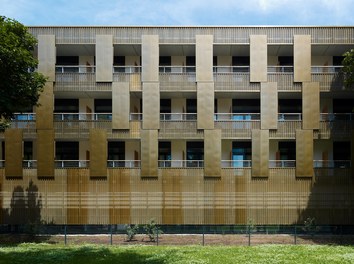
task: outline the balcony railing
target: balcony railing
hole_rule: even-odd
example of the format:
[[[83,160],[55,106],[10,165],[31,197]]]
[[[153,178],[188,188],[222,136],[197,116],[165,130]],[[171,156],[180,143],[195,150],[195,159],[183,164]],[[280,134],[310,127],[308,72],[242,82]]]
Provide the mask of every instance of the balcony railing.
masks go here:
[[[37,168],[37,160],[23,160],[22,163],[22,167],[25,168],[31,169],[32,168]]]
[[[250,66],[214,66],[213,68],[213,72],[216,73],[249,73],[250,71]]]
[[[296,162],[295,160],[269,160],[269,168],[295,168]]]
[[[160,116],[160,121],[196,121],[197,119],[197,113],[161,113]]]
[[[354,121],[354,113],[321,113],[320,116],[320,120],[323,121],[331,121],[329,122],[337,121],[341,121],[345,120]]]
[[[5,166],[5,160],[0,160],[0,168],[4,168]]]
[[[260,113],[215,113],[214,116],[214,120],[217,121],[245,121],[252,120],[259,121],[260,119]]]
[[[85,168],[89,167],[89,160],[55,160],[55,167],[58,168]]]
[[[250,160],[222,160],[221,163],[221,167],[224,168],[248,168],[252,167],[252,161]]]
[[[343,67],[344,66],[312,66],[311,68],[311,72],[314,73],[337,73],[342,71]]]
[[[316,168],[351,168],[351,161],[349,160],[314,160],[313,163],[313,167]]]
[[[162,73],[195,73],[196,71],[196,67],[194,66],[159,66],[159,72]]]
[[[130,74],[137,73],[141,73],[141,71],[142,67],[140,66],[113,66],[113,73],[125,73]]]
[[[107,167],[110,168],[140,168],[141,164],[141,161],[139,160],[108,160],[107,163]]]
[[[294,71],[294,67],[292,66],[268,66],[267,69],[268,73],[275,73],[288,74],[292,74]]]
[[[112,113],[54,113],[54,121],[111,121],[112,119]]]
[[[160,72],[159,76],[160,88],[161,91],[196,91],[197,86],[196,85],[196,77],[195,68],[192,72],[192,70],[187,70],[191,67],[160,67]],[[167,72],[168,68],[170,68],[171,72]]]
[[[68,66],[66,65],[56,65],[55,68],[56,73],[95,73],[95,66],[79,65]]]
[[[204,161],[202,160],[159,160],[158,163],[158,167],[163,168],[203,168],[204,166]]]
[[[32,121],[36,120],[36,114],[34,113],[14,113],[13,118],[10,120],[15,121]]]
[[[279,113],[278,116],[278,121],[301,121],[302,119],[302,113]]]

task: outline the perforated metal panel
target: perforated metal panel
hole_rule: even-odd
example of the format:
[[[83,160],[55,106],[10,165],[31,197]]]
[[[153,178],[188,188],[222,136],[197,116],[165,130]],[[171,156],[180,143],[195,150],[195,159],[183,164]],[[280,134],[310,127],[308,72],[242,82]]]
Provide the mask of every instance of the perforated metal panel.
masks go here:
[[[22,178],[23,176],[22,162],[23,152],[23,133],[22,129],[6,129],[5,132],[5,176],[13,178]]]
[[[250,82],[266,82],[267,80],[267,68],[268,64],[267,61],[268,56],[267,51],[267,36],[265,35],[250,35]]]
[[[129,83],[127,82],[113,82],[112,85],[112,129],[129,129],[130,127],[129,119],[130,111],[130,102]]]
[[[294,35],[294,82],[310,82],[311,80],[311,35]]]
[[[96,47],[95,45],[96,51],[96,82],[112,82],[113,78],[113,36],[111,35],[96,35]]]

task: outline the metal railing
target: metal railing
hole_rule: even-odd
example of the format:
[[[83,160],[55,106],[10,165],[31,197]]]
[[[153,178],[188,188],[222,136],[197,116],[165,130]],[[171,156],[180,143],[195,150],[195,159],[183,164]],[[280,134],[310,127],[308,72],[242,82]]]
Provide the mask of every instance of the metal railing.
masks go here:
[[[222,160],[221,163],[221,167],[224,168],[248,168],[252,167],[252,161],[250,160]]]
[[[168,167],[175,168],[203,168],[204,166],[204,161],[202,160],[159,160],[158,163],[158,167],[163,168],[170,168]]]
[[[22,163],[22,167],[25,168],[29,169],[33,168],[37,168],[37,160],[23,160]]]
[[[54,121],[108,121],[112,120],[112,113],[54,113]]]
[[[140,66],[113,66],[113,73],[141,73],[142,67]]]
[[[197,113],[160,113],[160,121],[196,121],[197,119]]]
[[[278,113],[278,121],[301,121],[302,119],[302,113]]]
[[[130,121],[141,121],[143,117],[143,114],[141,113],[130,113]]]
[[[0,168],[4,168],[5,166],[5,160],[0,160]]]
[[[159,72],[162,73],[195,73],[196,71],[196,66],[159,66]]]
[[[171,72],[167,73],[163,72],[160,72],[159,76],[160,88],[161,91],[196,91],[197,88],[196,83],[196,73],[194,72],[187,72],[181,71],[183,72]]]
[[[36,120],[36,113],[14,113],[13,118],[10,120],[15,121],[32,121]]]
[[[296,164],[296,161],[294,160],[269,160],[269,168],[295,168]]]
[[[311,73],[336,73],[340,72],[343,68],[343,66],[311,66]]]
[[[110,168],[140,168],[141,164],[141,161],[139,160],[108,160],[107,163],[107,167]]]
[[[329,121],[344,120],[350,120],[348,121],[354,120],[354,113],[321,113],[320,116],[320,121]]]
[[[250,66],[213,66],[213,72],[216,73],[249,73],[250,71]]]
[[[294,67],[292,66],[268,66],[267,69],[268,73],[289,73],[289,74],[294,72]]]
[[[89,160],[55,160],[55,167],[58,168],[85,168],[89,167]]]
[[[314,160],[313,163],[313,167],[316,168],[351,168],[351,161],[349,160]]]
[[[252,120],[259,121],[260,119],[260,113],[215,113],[214,116],[214,120],[217,121],[245,121]]]
[[[56,65],[55,68],[55,72],[58,73],[95,73],[95,66],[79,65],[69,65],[71,66],[63,65]]]

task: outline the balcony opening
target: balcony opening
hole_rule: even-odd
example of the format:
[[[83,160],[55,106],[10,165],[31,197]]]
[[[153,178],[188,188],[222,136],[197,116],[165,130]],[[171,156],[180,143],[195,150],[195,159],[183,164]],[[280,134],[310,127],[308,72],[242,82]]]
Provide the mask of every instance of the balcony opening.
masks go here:
[[[233,72],[249,72],[250,61],[250,57],[248,56],[232,56],[232,64]]]
[[[67,120],[78,120],[79,118],[79,99],[55,99],[54,102],[54,118],[56,121]]]
[[[162,73],[170,73],[171,71],[171,56],[160,56],[159,59],[159,72]]]
[[[186,112],[187,114],[186,119],[189,120],[196,120],[197,118],[197,99],[186,99]]]
[[[354,110],[354,100],[352,99],[333,99],[333,108],[334,118],[337,120],[353,120]]]
[[[279,70],[282,72],[293,72],[294,59],[293,56],[278,56],[278,63],[280,67]]]
[[[191,142],[186,142],[187,158],[187,167],[203,167],[204,155],[204,142],[194,141],[189,141]]]
[[[108,158],[107,156],[108,163],[108,167],[125,167],[125,142],[123,141],[109,141],[108,144]]]
[[[333,153],[334,167],[339,168],[346,168],[350,167],[351,155],[351,142],[349,141],[334,141],[333,144]]]
[[[160,119],[163,121],[167,120],[171,120],[171,99],[160,99]]]
[[[302,100],[300,99],[279,99],[278,101],[278,105],[279,121],[284,121],[288,120],[297,121],[301,121],[302,111]]]
[[[57,72],[74,73],[78,73],[79,71],[79,56],[57,56],[56,59],[56,65],[60,66],[64,66],[61,68],[62,67],[57,67],[56,70]],[[70,67],[71,66],[73,67]]]
[[[171,142],[169,141],[162,141],[158,143],[159,153],[158,152],[159,167],[171,167],[171,158],[172,160],[171,151]]]
[[[112,118],[112,99],[95,99],[94,102],[94,108],[97,120],[111,120]]]
[[[186,56],[186,72],[193,73],[194,73],[196,69],[195,70],[196,62],[196,57],[194,56]]]
[[[250,141],[233,141],[232,144],[232,167],[236,168],[251,167],[250,165],[252,158],[252,142]]]
[[[56,141],[55,144],[55,153],[56,167],[63,168],[68,167],[83,167],[81,166],[80,166],[79,155],[79,142],[75,141]]]
[[[233,112],[232,119],[235,120],[240,120],[238,121],[245,120],[260,120],[260,99],[233,99],[232,102],[232,114]]]
[[[114,72],[123,73],[125,73],[125,56],[114,56],[113,63],[114,68]]]
[[[278,142],[278,150],[280,150],[276,153],[277,159],[279,163],[276,167],[295,167],[296,155],[296,142],[294,141],[282,141]]]

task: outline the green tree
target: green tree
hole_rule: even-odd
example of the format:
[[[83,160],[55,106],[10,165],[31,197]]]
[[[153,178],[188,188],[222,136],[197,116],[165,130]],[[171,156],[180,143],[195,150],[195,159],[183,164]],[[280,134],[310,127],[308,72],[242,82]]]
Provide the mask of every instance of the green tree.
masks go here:
[[[42,74],[35,72],[38,62],[33,55],[34,48],[37,43],[36,39],[29,33],[26,27],[17,21],[0,15],[0,120],[4,121],[12,117],[14,112],[21,112],[37,104],[38,99],[45,83],[46,79]]]
[[[351,50],[343,54],[344,56],[344,58],[342,62],[343,66],[344,78],[344,84],[346,88],[349,88],[353,86],[354,84],[354,49],[351,49]]]

